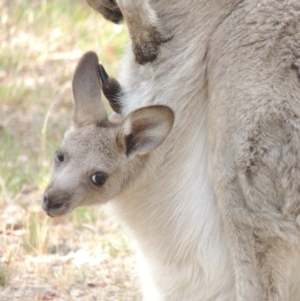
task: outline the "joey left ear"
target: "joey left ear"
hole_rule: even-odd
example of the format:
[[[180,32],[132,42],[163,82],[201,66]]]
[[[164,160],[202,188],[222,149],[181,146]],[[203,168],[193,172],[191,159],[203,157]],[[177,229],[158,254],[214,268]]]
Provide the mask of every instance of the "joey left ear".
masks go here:
[[[72,82],[73,97],[74,103],[73,121],[76,126],[81,126],[95,124],[101,124],[107,120],[107,114],[101,100],[101,84],[98,66],[99,63],[97,53],[90,51],[83,55],[78,64],[75,71]]]
[[[117,142],[124,150],[127,156],[132,157],[136,155],[143,155],[152,151],[162,144],[162,143],[171,131],[175,118],[173,110],[167,106],[159,105],[144,107],[130,113],[123,121],[118,135]]]

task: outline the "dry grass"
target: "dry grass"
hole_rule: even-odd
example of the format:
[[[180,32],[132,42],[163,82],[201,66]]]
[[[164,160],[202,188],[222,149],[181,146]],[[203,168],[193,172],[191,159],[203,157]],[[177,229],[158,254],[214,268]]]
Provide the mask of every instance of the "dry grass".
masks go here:
[[[48,173],[53,154],[70,122],[72,110],[70,82],[74,68],[80,56],[87,50],[95,50],[110,73],[114,75],[127,37],[123,27],[117,27],[109,23],[87,6],[84,0],[77,1],[67,0],[5,0],[0,2],[0,216],[0,301],[20,300],[24,301],[47,300],[140,300],[134,268],[134,256],[129,241],[118,224],[106,216],[102,208],[80,208],[69,216],[52,219],[48,218],[40,209],[39,200],[48,178]]]

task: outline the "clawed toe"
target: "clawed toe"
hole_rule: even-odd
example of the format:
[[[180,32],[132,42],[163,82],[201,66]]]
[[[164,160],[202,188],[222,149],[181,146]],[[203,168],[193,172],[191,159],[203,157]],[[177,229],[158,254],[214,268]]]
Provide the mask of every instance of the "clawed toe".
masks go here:
[[[103,15],[104,18],[117,24],[123,21],[123,15],[120,9],[115,0],[87,0],[87,3],[94,9]]]

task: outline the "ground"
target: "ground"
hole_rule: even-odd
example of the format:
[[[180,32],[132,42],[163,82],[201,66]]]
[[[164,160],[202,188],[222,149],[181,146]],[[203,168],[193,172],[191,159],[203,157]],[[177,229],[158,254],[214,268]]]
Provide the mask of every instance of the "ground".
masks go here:
[[[51,219],[44,214],[40,207],[40,199],[48,180],[48,176],[54,152],[61,140],[64,132],[70,124],[72,113],[71,81],[75,66],[82,54],[90,49],[96,51],[107,70],[111,75],[116,75],[120,59],[127,37],[126,29],[121,25],[114,25],[106,21],[82,0],[75,1],[69,0],[5,0],[0,2],[0,218],[0,301],[69,300],[108,300],[141,300],[138,288],[138,280],[134,268],[134,251],[130,240],[120,225],[100,207],[78,209],[69,216]]]

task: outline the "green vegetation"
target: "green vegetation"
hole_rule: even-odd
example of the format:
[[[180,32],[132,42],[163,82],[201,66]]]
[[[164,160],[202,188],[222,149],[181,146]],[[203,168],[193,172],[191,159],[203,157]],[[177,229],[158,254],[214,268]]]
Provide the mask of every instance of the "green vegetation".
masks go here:
[[[4,287],[8,285],[9,283],[9,281],[11,277],[11,271],[8,265],[1,263],[0,264],[0,286]]]
[[[29,212],[26,216],[27,220],[25,226],[24,224],[26,230],[22,236],[23,240],[23,244],[26,251],[37,255],[47,253],[47,247],[50,228],[49,230],[49,219],[45,215],[41,216],[38,212]]]

